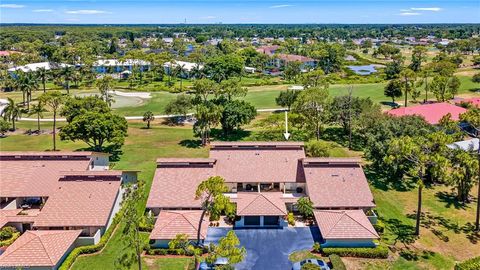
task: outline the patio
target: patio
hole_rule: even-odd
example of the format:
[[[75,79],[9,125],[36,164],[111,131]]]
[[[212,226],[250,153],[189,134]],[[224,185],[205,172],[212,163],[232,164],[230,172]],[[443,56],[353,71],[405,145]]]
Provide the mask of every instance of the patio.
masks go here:
[[[320,235],[318,227],[304,227],[302,228],[264,229],[235,229],[235,232],[241,243],[247,250],[247,255],[243,262],[239,263],[234,267],[238,269],[291,269],[292,265],[288,258],[289,254],[298,250],[311,249],[314,242],[320,240]],[[230,228],[209,228],[207,234],[206,243],[217,243],[220,238],[226,235]],[[265,243],[269,243],[267,246]]]

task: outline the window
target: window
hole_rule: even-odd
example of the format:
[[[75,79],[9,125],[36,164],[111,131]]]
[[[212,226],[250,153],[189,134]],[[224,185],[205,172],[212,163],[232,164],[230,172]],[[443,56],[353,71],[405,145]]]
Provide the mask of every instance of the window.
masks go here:
[[[245,216],[244,219],[244,225],[247,226],[259,226],[260,224],[260,217],[258,216]]]
[[[279,220],[278,216],[264,216],[264,225],[267,226],[275,226],[279,225]]]

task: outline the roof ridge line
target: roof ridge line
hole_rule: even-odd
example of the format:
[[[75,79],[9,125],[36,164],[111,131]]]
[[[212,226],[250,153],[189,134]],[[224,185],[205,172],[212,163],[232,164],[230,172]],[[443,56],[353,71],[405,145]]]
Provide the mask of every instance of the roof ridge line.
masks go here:
[[[341,214],[340,218],[338,218],[338,219],[335,223],[330,229],[327,233],[327,235],[336,227],[342,218],[346,213],[345,214],[345,210],[339,210],[342,212],[338,212],[326,210],[333,213]]]
[[[269,202],[273,205],[279,210],[283,213],[284,211],[281,209],[273,202],[266,196],[264,196],[261,192],[260,195],[261,193],[263,197]]]
[[[183,214],[181,214],[184,218],[193,228],[194,229],[198,231],[198,227],[197,229],[194,224],[193,225],[191,221],[190,223],[190,220]],[[201,221],[203,223],[204,218],[202,218]],[[203,235],[201,231],[200,230],[200,234]],[[193,212],[188,212],[191,213]],[[202,211],[203,213],[203,210]]]
[[[39,241],[43,248],[46,254],[50,261],[50,263],[54,264],[54,263],[51,257],[44,244],[41,237],[40,236],[36,236],[39,238]]]
[[[376,234],[378,233],[374,233],[369,229],[364,226],[348,214],[346,213],[345,213],[349,218],[358,224],[365,229],[371,233],[375,235]]]
[[[244,211],[243,210],[247,209],[258,197],[258,194],[257,197],[256,197],[251,201],[250,202],[250,203],[245,206],[242,210],[242,211],[238,213],[240,214]]]

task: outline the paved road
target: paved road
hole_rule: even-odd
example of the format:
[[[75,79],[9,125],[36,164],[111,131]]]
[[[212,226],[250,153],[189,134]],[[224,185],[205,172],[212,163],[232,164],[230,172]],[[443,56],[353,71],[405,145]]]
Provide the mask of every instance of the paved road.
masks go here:
[[[239,270],[249,269],[256,270],[267,270],[265,269],[284,270],[291,269],[292,265],[288,259],[288,255],[297,250],[311,249],[314,241],[319,241],[319,232],[318,227],[306,227],[302,228],[266,229],[234,229],[240,241],[241,245],[245,247],[247,251],[247,255],[245,260],[234,267]],[[227,228],[209,228],[208,230],[206,242],[218,242],[219,238],[223,237],[231,229]]]
[[[284,111],[287,109],[283,108],[276,108],[274,109],[258,109],[257,112],[267,112]],[[157,119],[169,118],[172,117],[179,116],[181,115],[155,115],[154,117]],[[125,118],[128,120],[142,120],[144,116],[126,116]],[[25,121],[37,121],[37,118],[21,118],[18,120]],[[53,118],[44,118],[39,120],[42,122],[49,122],[53,121]],[[63,122],[67,120],[64,118],[57,118],[56,120],[59,122]],[[193,114],[189,114],[187,115],[191,115]]]

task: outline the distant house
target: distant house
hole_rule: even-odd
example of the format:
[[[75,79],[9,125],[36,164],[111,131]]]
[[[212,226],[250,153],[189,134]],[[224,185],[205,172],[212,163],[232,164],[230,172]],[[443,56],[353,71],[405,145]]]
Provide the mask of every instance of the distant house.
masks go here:
[[[427,122],[433,125],[438,124],[442,117],[450,113],[451,115],[451,119],[457,121],[459,120],[459,116],[467,111],[466,109],[446,102],[436,103],[419,105],[407,107],[403,107],[391,110],[387,112],[390,115],[395,116],[399,116],[414,115],[423,117]]]
[[[278,50],[280,46],[276,45],[271,45],[273,46],[262,46],[257,48],[256,50],[257,52],[271,56]]]
[[[98,60],[94,62],[93,67],[94,71],[98,73],[120,73],[124,71],[133,71],[134,68],[138,68],[141,71],[146,71],[150,69],[150,62],[142,60],[136,59],[128,59],[124,60],[114,59],[101,59],[103,60]]]
[[[473,106],[480,108],[480,98],[469,98],[467,99],[463,99],[458,102],[457,103],[457,104],[466,103],[471,104]]]
[[[177,75],[185,78],[189,78],[193,76],[192,71],[195,69],[202,70],[204,66],[196,63],[183,61],[182,61],[177,60],[169,62],[165,62],[163,66],[166,74],[171,74],[173,69],[180,67],[182,68],[182,74],[178,74],[180,75]]]
[[[67,67],[72,67],[72,65],[60,63],[46,62],[41,62],[37,63],[33,63],[21,66],[13,67],[7,70],[10,72],[22,71],[25,72],[35,72],[41,69],[50,70],[59,69]]]
[[[301,70],[304,71],[315,68],[317,65],[317,63],[315,59],[308,57],[299,55],[287,54],[275,54],[273,57],[273,63],[277,68],[281,68],[287,65],[288,63],[293,62],[300,62],[301,64]]]
[[[252,74],[256,72],[256,68],[252,67],[249,67],[245,66],[244,69],[246,73],[250,73]]]
[[[200,182],[212,176],[222,176],[225,180],[229,190],[225,193],[236,206],[235,228],[255,228],[259,227],[276,228],[289,226],[284,217],[290,212],[296,211],[296,202],[300,198],[308,195],[313,203],[317,225],[323,238],[322,244],[328,246],[375,246],[373,241],[379,237],[372,225],[376,220],[374,216],[367,216],[367,212],[375,206],[367,181],[358,159],[346,158],[306,158],[303,143],[295,142],[213,142],[211,146],[209,158],[157,158],[157,167],[147,203],[147,207],[157,219],[150,238],[152,245],[165,247],[176,234],[186,233],[191,240],[196,239],[195,230],[199,223],[202,209],[200,200],[195,200],[195,190]],[[327,215],[338,222],[328,224]],[[207,231],[201,231],[202,240]]]

